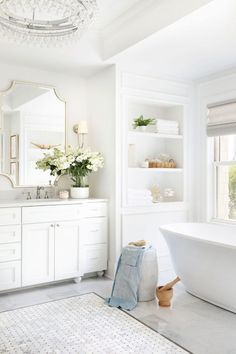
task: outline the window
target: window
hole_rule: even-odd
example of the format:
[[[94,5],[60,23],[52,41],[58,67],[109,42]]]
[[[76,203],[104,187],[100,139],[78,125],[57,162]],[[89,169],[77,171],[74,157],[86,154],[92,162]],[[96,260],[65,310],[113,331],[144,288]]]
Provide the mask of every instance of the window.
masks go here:
[[[214,140],[214,160],[213,164],[214,170],[214,217],[225,220],[236,221],[236,98],[207,105],[208,110],[207,115],[207,135]],[[212,189],[210,185],[209,191]]]
[[[221,135],[223,136],[214,137],[214,163],[215,199],[215,217],[220,219],[229,220],[236,220],[236,135]]]

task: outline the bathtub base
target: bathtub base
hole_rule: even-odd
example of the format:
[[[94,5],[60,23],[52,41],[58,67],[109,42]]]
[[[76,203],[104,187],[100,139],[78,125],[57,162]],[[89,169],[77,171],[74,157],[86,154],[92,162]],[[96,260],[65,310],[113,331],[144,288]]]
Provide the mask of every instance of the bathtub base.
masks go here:
[[[201,296],[202,295],[199,295],[193,292],[186,289],[185,289],[187,293],[188,293],[193,296],[210,304],[220,308],[224,310],[226,310],[232,313],[236,314],[236,309],[234,308],[228,307],[224,305],[214,302],[213,301]]]

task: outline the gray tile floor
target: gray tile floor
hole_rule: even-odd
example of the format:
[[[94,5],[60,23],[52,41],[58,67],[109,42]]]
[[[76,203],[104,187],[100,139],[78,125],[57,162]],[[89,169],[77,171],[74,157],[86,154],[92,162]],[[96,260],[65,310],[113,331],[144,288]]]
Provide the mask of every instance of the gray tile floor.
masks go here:
[[[236,354],[236,314],[234,314],[214,306],[194,297],[185,292],[181,284],[178,284],[175,288],[173,303],[171,308],[160,308],[155,300],[147,303],[140,303],[130,314],[143,322],[167,337],[195,354]],[[0,295],[0,311],[4,311],[63,298],[90,292],[94,292],[103,297],[109,296],[111,290],[112,282],[105,278],[93,278],[84,280],[79,285],[71,282],[47,286],[15,292]]]

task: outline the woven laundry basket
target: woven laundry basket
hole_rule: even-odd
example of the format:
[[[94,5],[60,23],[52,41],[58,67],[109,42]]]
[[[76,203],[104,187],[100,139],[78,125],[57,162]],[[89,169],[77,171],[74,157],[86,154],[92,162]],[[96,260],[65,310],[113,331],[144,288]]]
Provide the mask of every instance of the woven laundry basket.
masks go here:
[[[152,247],[144,251],[143,259],[141,269],[141,277],[138,290],[138,301],[150,301],[154,299],[155,298],[157,282],[158,282],[158,271],[157,254],[156,249]]]

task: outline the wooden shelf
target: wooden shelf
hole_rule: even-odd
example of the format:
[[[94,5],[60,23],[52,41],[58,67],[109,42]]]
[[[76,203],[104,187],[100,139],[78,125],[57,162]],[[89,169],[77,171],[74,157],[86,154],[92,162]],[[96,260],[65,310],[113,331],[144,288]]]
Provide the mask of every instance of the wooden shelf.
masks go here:
[[[150,138],[148,137],[160,139],[164,138],[167,139],[175,139],[180,140],[178,139],[183,139],[183,137],[182,135],[166,134],[155,133],[147,132],[141,132],[129,131],[128,136],[131,138],[139,137],[143,137]]]
[[[152,172],[169,172],[167,173],[183,172],[183,169],[181,168],[146,168],[132,167],[131,169],[131,167],[127,169],[130,171],[135,171],[139,172],[139,171],[151,173]]]

